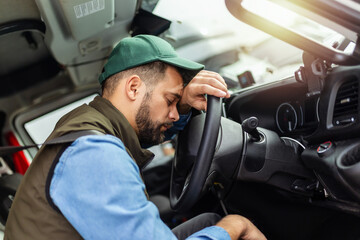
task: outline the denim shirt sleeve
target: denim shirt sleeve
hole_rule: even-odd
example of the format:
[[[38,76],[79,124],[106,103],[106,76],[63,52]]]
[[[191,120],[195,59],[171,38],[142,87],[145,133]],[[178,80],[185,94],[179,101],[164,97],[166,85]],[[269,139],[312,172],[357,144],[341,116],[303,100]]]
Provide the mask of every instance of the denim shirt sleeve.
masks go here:
[[[176,239],[175,235],[161,220],[156,206],[147,199],[144,193],[145,186],[140,177],[139,168],[127,153],[123,144],[120,140],[110,135],[100,136],[91,135],[79,138],[69,147],[65,150],[55,168],[50,187],[50,195],[53,201],[65,217],[84,239]],[[215,230],[209,227],[189,237],[189,240],[222,239],[228,238],[218,238],[216,234],[221,235],[221,229]]]
[[[230,235],[222,228],[218,226],[211,226],[213,227],[208,227],[189,236],[186,240],[231,240]]]

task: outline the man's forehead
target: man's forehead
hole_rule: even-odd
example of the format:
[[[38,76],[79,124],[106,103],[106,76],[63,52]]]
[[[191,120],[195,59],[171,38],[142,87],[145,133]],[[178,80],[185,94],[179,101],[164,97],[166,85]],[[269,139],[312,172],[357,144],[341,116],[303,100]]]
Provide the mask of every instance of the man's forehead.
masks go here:
[[[182,80],[177,82],[172,82],[172,84],[164,84],[164,88],[165,92],[170,94],[177,95],[182,95],[182,94],[184,87]]]
[[[174,95],[176,97],[181,96],[183,91],[184,86],[182,77],[181,76],[175,69],[176,68],[169,67],[166,71],[164,78],[157,83],[155,87],[155,91],[159,93],[170,95]]]
[[[183,78],[173,77],[168,77],[159,82],[157,87],[163,89],[164,91],[165,92],[181,94],[183,90],[184,86],[182,79]]]

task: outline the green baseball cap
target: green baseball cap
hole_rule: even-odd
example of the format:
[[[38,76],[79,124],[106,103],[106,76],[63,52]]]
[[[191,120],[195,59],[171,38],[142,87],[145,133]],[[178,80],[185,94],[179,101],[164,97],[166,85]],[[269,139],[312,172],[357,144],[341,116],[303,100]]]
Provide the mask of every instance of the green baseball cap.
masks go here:
[[[107,62],[104,67],[103,71],[99,77],[99,83],[101,84],[109,77],[119,72],[135,67],[156,61],[161,61],[186,71],[186,76],[192,78],[200,71],[204,69],[204,65],[200,64],[178,56],[173,47],[166,41],[158,37],[150,35],[138,35],[134,37],[128,37],[121,40],[113,50],[109,57]]]

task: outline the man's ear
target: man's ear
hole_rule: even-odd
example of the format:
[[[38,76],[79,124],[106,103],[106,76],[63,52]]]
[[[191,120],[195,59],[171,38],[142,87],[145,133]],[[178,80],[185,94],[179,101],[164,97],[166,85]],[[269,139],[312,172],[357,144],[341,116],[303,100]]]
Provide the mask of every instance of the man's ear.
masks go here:
[[[132,75],[126,80],[125,87],[125,91],[129,99],[133,101],[137,99],[140,94],[140,90],[143,86],[144,83],[142,81],[140,77],[136,75]]]

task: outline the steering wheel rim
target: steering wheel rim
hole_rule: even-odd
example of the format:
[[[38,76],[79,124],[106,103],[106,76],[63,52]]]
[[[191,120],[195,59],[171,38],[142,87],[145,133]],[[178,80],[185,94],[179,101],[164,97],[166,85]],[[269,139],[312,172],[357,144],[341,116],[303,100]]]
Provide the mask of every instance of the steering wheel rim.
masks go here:
[[[178,211],[185,211],[193,206],[200,196],[208,174],[214,155],[219,131],[221,115],[221,98],[208,95],[207,100],[207,111],[203,128],[203,132],[197,154],[192,168],[190,172],[187,176],[180,194],[179,189],[176,179],[178,178],[175,165],[176,164],[177,152],[172,167],[170,190],[170,204],[172,209]]]

